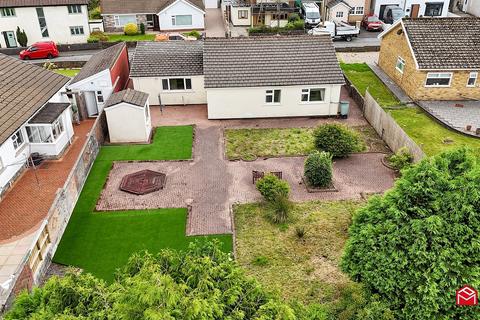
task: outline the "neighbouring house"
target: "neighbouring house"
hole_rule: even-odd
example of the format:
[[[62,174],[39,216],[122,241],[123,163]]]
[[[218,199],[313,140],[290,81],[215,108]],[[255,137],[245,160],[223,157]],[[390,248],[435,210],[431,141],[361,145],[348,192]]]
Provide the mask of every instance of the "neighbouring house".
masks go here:
[[[196,30],[203,30],[205,27],[204,21],[205,11],[205,7],[202,0],[160,0],[156,1],[148,0],[139,0],[135,1],[123,0],[102,0],[101,7],[105,31],[110,32],[123,32],[124,25],[128,23],[144,24],[147,30],[163,31]]]
[[[85,43],[90,35],[87,4],[89,0],[2,0],[0,3],[0,47],[14,48],[20,46],[16,33],[17,27],[25,31],[28,39],[28,44],[40,41],[53,41],[59,44],[64,44]]]
[[[207,103],[204,85],[203,62],[203,41],[167,41],[165,42],[138,42],[131,64],[130,77],[132,80],[134,89],[149,94],[149,105],[170,105],[203,104]]]
[[[242,38],[206,38],[204,46],[204,59],[203,63],[208,104],[208,119],[247,118],[309,116],[334,116],[338,114],[341,87],[344,83],[344,77],[339,65],[330,35],[314,36],[297,36],[254,37]]]
[[[112,94],[106,102],[104,107],[107,122],[110,141],[112,143],[136,143],[149,142],[152,129],[149,105],[148,100],[148,94],[143,92],[138,91],[131,89],[126,89]]]
[[[352,8],[349,4],[342,0],[333,0],[335,1],[331,1],[326,4],[326,12],[327,10],[326,16],[328,21],[339,22],[347,22],[349,18],[349,13]]]
[[[462,11],[477,17],[480,17],[480,0],[459,0],[461,4],[462,3],[461,7]]]
[[[392,27],[380,34],[381,44],[379,63],[380,68],[414,100],[480,100],[480,83],[477,79],[480,71],[480,47],[479,43],[480,25],[480,18],[457,18],[419,18],[415,19],[405,18],[398,21]]]
[[[112,93],[125,89],[127,87],[129,79],[129,64],[127,48],[123,41],[99,52],[92,56],[68,85],[67,89],[75,94],[75,100],[78,107],[81,118],[94,117],[98,115],[102,110],[105,103]]]
[[[383,18],[386,7],[390,5],[396,5],[403,9],[407,17],[417,18],[418,17],[447,17],[450,0],[371,0],[371,5],[370,12],[371,12],[377,15],[381,18]]]
[[[71,142],[73,134],[72,117],[70,100],[66,93],[65,85],[69,82],[70,78],[55,73],[35,65],[21,61],[15,58],[0,54],[0,81],[1,85],[0,96],[0,195],[7,189],[15,179],[29,163],[29,159],[32,154],[38,153],[37,157],[46,158],[59,158]]]
[[[283,0],[278,2],[276,1],[268,1],[254,0],[250,1],[238,0],[230,0],[225,2],[226,8],[226,14],[229,21],[235,26],[261,26],[265,25],[270,27],[285,26],[288,22],[289,17],[294,13],[300,11],[295,6],[294,1]]]

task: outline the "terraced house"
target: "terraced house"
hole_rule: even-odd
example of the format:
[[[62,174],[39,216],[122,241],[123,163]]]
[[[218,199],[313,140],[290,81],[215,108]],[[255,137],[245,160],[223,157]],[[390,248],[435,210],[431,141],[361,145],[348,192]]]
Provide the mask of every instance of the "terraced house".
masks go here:
[[[87,8],[88,0],[2,0],[0,3],[0,47],[14,48],[20,46],[18,42],[16,33],[17,27],[25,31],[28,39],[28,44],[40,41],[54,41],[62,44],[85,43],[89,37],[88,10]]]

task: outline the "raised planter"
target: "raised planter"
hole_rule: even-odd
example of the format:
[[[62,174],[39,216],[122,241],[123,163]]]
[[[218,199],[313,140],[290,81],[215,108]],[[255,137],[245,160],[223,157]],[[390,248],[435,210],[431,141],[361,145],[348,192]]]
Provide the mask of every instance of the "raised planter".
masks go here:
[[[331,182],[330,186],[322,188],[318,188],[310,186],[304,176],[302,176],[302,183],[305,187],[308,193],[330,192],[337,192],[339,191],[332,182]]]

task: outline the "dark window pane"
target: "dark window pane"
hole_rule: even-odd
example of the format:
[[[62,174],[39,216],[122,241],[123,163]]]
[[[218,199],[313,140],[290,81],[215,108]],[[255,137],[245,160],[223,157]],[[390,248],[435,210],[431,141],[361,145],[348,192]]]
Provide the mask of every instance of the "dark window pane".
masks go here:
[[[168,79],[162,79],[162,84],[163,90],[168,90]]]
[[[279,90],[275,90],[274,93],[274,101],[275,103],[279,103],[280,101],[280,97],[281,91]]]
[[[310,101],[323,101],[324,91],[324,89],[311,89],[310,92]]]
[[[191,79],[185,79],[186,85],[186,89],[192,89]]]
[[[183,78],[179,79],[169,79],[170,85],[170,90],[183,90],[185,89],[185,85],[184,80]]]
[[[426,85],[431,86],[448,86],[450,81],[450,79],[448,78],[427,78]]]
[[[271,99],[273,99],[272,95],[266,95],[266,101],[267,103],[271,103],[273,100]]]

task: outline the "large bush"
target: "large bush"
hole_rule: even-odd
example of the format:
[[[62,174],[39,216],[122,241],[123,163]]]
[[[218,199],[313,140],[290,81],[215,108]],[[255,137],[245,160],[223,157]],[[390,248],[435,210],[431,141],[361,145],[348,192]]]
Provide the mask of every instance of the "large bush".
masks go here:
[[[133,23],[127,23],[124,27],[124,34],[126,35],[130,35],[130,36],[138,34],[138,28],[137,24]]]
[[[354,131],[346,126],[339,124],[325,124],[316,128],[314,132],[314,141],[316,150],[328,152],[334,157],[345,157],[354,152],[361,150],[361,141],[359,135]]]
[[[93,33],[92,31],[87,41],[89,43],[105,42],[109,40],[108,36],[103,32],[99,31],[94,31]]]
[[[322,151],[323,152],[315,151],[309,155],[305,161],[304,168],[304,175],[306,179],[308,184],[314,187],[326,187],[330,185],[332,180],[332,157],[330,153]]]
[[[413,163],[413,157],[409,151],[406,147],[402,147],[404,148],[399,149],[396,153],[388,157],[388,161],[392,167],[398,170],[400,170],[407,167]]]
[[[256,182],[256,186],[258,190],[265,199],[270,202],[274,201],[278,196],[282,196],[288,198],[290,191],[290,187],[287,182],[271,174],[267,174]]]
[[[467,149],[459,149],[425,159],[418,164],[404,170],[402,177],[396,182],[395,186],[382,197],[373,197],[354,217],[341,266],[354,280],[361,281],[368,289],[379,294],[380,298],[394,310],[398,319],[478,319],[479,308],[459,307],[455,306],[455,291],[466,283],[480,289],[480,166],[476,157]]]

